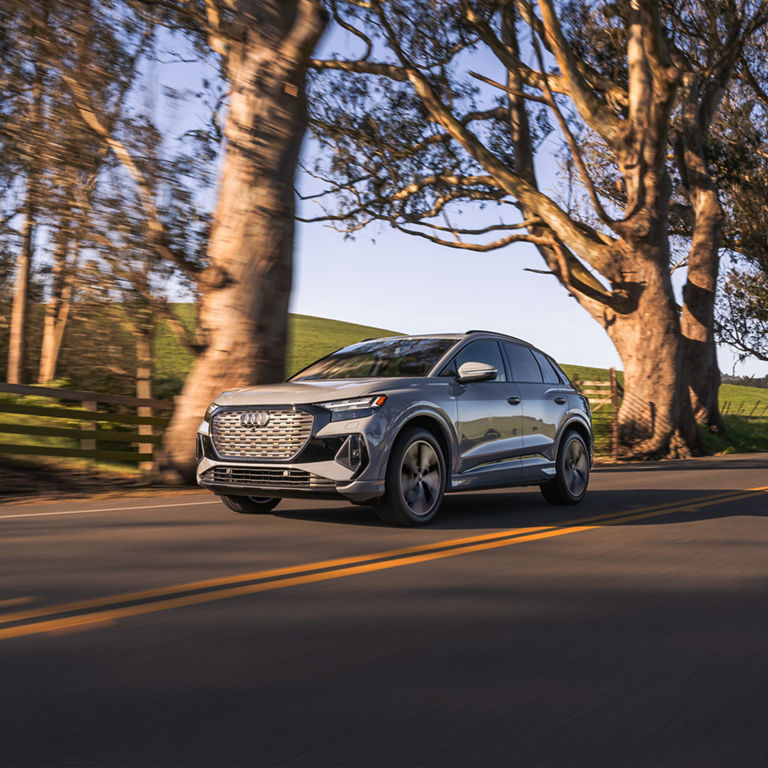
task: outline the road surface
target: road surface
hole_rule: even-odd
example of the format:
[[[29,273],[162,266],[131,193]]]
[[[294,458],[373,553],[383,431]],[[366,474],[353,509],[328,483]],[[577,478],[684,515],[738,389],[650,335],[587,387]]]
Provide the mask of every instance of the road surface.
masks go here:
[[[607,467],[594,472],[588,497],[578,508],[551,508],[534,489],[449,496],[440,519],[427,529],[391,529],[380,524],[370,508],[332,503],[284,502],[272,516],[237,516],[204,492],[0,506],[0,765],[7,766],[426,766],[766,766],[768,758],[768,454],[687,462]]]

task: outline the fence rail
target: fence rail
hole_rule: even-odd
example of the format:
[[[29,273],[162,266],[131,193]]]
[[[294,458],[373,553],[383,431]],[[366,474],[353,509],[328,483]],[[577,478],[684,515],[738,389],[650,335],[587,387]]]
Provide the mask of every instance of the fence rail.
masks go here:
[[[752,418],[762,420],[768,417],[768,402],[764,401],[757,401],[753,402],[745,401],[737,402],[727,401],[722,404],[720,411],[722,415],[736,416],[740,416],[747,419]]]
[[[49,399],[52,405],[44,405],[14,400],[0,399],[0,413],[23,417],[16,421],[0,415],[0,455],[28,455],[81,458],[139,464],[141,470],[151,469],[154,446],[161,442],[163,435],[154,433],[153,427],[163,429],[167,424],[174,404],[170,401],[100,393],[89,391],[0,383],[0,393],[29,397]],[[10,435],[18,435],[69,439],[70,444],[45,445],[10,442]],[[67,419],[71,424],[60,426],[48,423],[36,423],[26,417],[41,417],[42,421]],[[115,430],[102,428],[110,425],[118,426]],[[99,406],[107,406],[106,410],[100,410]]]

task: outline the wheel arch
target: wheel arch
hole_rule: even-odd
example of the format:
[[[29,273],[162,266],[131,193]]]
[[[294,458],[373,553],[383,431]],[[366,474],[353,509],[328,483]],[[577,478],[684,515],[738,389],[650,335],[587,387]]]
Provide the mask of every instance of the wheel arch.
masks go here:
[[[445,426],[438,417],[425,413],[420,413],[409,418],[400,425],[394,439],[397,440],[405,429],[413,427],[420,427],[431,433],[437,441],[442,451],[446,469],[449,480],[452,473],[451,471],[453,454],[451,447],[451,442],[447,430]]]
[[[580,418],[572,418],[564,424],[561,430],[555,455],[559,452],[560,445],[565,434],[570,430],[574,431],[582,437],[586,443],[589,454],[591,464],[594,458],[594,449],[592,431]]]

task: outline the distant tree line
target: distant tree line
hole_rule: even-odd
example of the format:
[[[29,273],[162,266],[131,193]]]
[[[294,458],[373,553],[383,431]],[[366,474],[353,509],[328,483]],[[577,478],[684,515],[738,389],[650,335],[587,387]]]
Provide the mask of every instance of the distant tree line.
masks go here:
[[[750,376],[739,376],[727,374],[723,374],[722,379],[723,383],[764,388],[768,389],[768,375],[762,377]]]

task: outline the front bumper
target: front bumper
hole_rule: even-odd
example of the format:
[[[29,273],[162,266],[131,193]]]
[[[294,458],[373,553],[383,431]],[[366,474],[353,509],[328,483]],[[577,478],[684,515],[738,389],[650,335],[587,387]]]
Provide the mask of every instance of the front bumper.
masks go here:
[[[197,483],[219,495],[234,495],[328,499],[345,499],[362,502],[381,496],[384,492],[384,475],[378,458],[381,452],[377,451],[380,435],[380,427],[375,416],[342,423],[316,417],[311,437],[302,450],[290,461],[238,459],[218,455],[210,435],[207,421],[201,424],[197,434]]]

